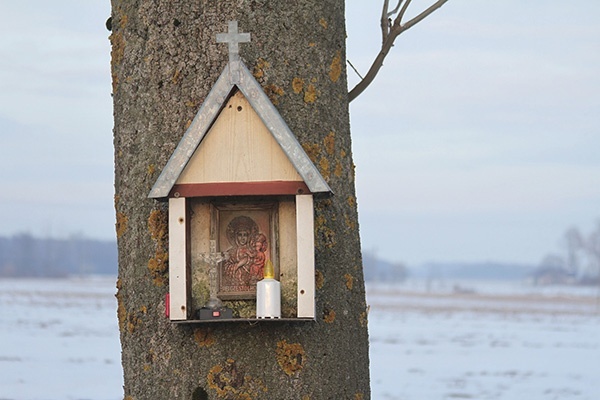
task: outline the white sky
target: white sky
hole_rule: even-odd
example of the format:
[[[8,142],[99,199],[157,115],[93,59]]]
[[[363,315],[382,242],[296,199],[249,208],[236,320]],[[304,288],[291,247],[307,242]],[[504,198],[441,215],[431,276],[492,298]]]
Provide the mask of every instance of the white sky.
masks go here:
[[[536,263],[548,252],[560,251],[560,237],[571,224],[588,231],[600,214],[600,120],[600,3],[591,0],[557,1],[506,0],[502,2],[451,0],[431,17],[399,37],[375,83],[350,106],[363,248],[392,261],[402,261],[412,265],[429,261],[498,261]],[[26,0],[0,3],[3,22],[0,26],[0,177],[0,235],[28,232],[38,235],[68,236],[75,233],[102,239],[114,238],[112,118],[108,33],[103,24],[110,14],[109,0]],[[364,74],[378,50],[380,1],[347,0],[348,58]],[[414,10],[430,5],[425,0],[414,0]],[[350,85],[358,80],[349,70]]]

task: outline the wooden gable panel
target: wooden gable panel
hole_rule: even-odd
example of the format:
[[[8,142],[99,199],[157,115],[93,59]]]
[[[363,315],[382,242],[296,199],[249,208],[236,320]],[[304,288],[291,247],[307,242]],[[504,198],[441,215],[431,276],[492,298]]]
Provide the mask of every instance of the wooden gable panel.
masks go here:
[[[211,128],[200,144],[177,180],[176,184],[228,182],[304,181],[255,111],[241,92],[237,91],[228,101]]]

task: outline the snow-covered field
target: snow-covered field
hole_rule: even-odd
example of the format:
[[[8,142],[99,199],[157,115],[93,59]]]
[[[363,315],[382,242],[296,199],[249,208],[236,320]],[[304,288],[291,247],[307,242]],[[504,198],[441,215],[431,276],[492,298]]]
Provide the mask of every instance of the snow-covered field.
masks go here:
[[[533,288],[525,286],[508,287],[504,285],[471,285],[466,287],[440,288],[432,292],[412,287],[395,288],[380,286],[369,286],[371,354],[372,399],[472,399],[539,400],[559,399],[600,400],[600,315],[595,292],[578,288]]]
[[[120,363],[120,345],[116,315],[115,278],[98,278],[94,279],[0,280],[0,400],[49,400],[68,399],[113,400],[122,399],[122,375]]]
[[[542,400],[555,399],[600,400],[600,306],[597,302],[597,291],[583,288],[537,288],[524,285],[497,285],[486,283],[466,283],[425,286],[422,282],[410,282],[402,286],[369,285],[372,398],[413,400],[464,399]],[[0,400],[38,400],[69,399],[114,400],[122,399],[122,388],[114,279],[105,278],[55,280],[26,280],[0,279]]]

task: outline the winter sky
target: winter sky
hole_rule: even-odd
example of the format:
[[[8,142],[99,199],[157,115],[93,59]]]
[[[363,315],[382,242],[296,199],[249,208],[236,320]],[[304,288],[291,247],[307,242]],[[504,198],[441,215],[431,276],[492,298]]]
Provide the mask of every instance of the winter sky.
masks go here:
[[[350,105],[363,248],[387,259],[414,265],[429,261],[498,261],[536,264],[548,252],[561,252],[561,234],[572,225],[588,233],[600,215],[600,2],[588,0],[560,1],[509,0],[498,2],[467,0],[450,0],[438,12],[399,37],[375,83]],[[108,32],[104,24],[111,11],[109,0],[24,0],[0,3],[3,22],[0,26],[0,185],[0,236],[28,232],[38,236],[114,238],[112,119]],[[380,1],[347,0],[348,58],[363,75],[378,51]],[[413,0],[414,13],[430,4],[423,0]],[[350,86],[357,82],[357,76],[349,69]]]

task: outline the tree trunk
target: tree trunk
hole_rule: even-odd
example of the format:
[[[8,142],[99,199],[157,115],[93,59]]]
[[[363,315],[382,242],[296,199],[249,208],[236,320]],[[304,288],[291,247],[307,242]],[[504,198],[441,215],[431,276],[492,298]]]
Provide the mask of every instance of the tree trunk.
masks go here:
[[[114,101],[115,199],[119,253],[118,313],[121,336],[125,399],[365,399],[370,398],[367,320],[351,152],[345,61],[344,0],[304,0],[289,2],[260,0],[224,1],[193,0],[187,1],[162,0],[150,1],[112,0],[112,72]],[[253,73],[334,192],[333,198],[315,200],[316,322],[226,323],[203,325],[176,325],[165,318],[165,295],[168,290],[168,237],[166,204],[147,198],[149,191],[228,60],[227,44],[216,44],[215,35],[227,31],[228,20],[238,20],[240,32],[251,32],[252,42],[239,45],[241,59]]]

